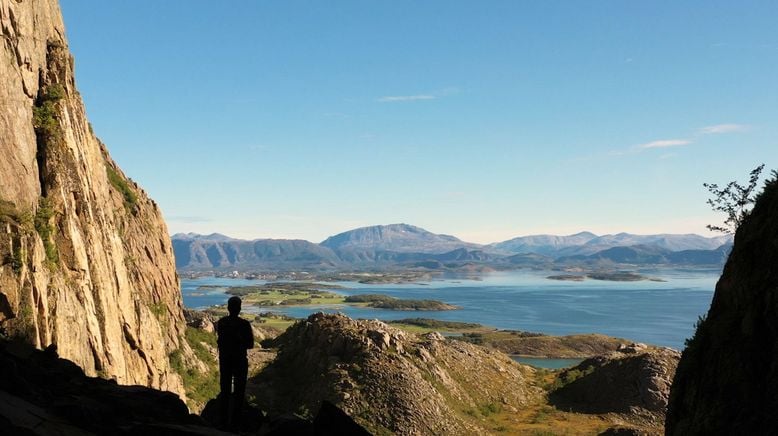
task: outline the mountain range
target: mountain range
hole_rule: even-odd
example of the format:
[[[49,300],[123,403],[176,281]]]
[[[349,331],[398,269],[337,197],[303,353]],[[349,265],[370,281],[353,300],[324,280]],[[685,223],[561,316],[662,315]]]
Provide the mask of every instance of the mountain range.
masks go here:
[[[208,235],[181,233],[172,236],[177,268],[182,271],[233,269],[276,270],[310,269],[323,270],[398,267],[453,268],[467,264],[481,264],[499,268],[523,266],[541,267],[556,264],[594,264],[609,263],[624,264],[723,265],[732,242],[731,236],[704,237],[696,234],[673,234],[639,235],[624,233],[602,235],[586,232],[563,236],[553,235],[530,235],[490,244],[478,244],[463,241],[451,235],[437,234],[409,224],[392,224],[358,228],[329,237],[319,244],[303,240],[271,239],[241,240],[216,233]]]

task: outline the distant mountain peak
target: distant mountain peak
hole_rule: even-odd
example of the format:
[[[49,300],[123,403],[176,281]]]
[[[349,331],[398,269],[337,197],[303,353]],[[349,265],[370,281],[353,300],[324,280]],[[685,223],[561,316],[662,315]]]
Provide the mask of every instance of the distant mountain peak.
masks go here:
[[[220,233],[213,233],[206,235],[201,234],[193,232],[186,233],[177,233],[171,236],[171,239],[176,240],[195,240],[218,241],[228,241],[235,239]]]
[[[442,234],[436,234],[419,227],[403,223],[363,227],[347,231],[327,238],[321,245],[335,250],[364,250],[379,251],[384,250],[400,252],[431,252],[440,253],[460,248],[475,248],[479,245],[464,242],[454,236]]]

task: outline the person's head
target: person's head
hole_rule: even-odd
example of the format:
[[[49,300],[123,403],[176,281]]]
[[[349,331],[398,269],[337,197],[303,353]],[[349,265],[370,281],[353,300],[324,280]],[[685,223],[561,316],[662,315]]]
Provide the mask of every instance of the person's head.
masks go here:
[[[241,309],[241,300],[238,296],[234,296],[230,298],[229,298],[227,306],[230,315],[232,316],[236,316],[240,313]]]

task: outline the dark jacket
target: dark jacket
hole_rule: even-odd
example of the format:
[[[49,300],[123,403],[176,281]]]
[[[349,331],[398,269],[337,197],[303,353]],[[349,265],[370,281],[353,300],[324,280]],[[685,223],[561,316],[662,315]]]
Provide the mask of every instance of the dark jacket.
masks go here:
[[[220,358],[236,358],[241,357],[245,358],[248,349],[253,348],[254,342],[253,334],[251,326],[248,321],[237,316],[226,316],[218,320],[216,326],[216,330],[218,337],[217,341]]]

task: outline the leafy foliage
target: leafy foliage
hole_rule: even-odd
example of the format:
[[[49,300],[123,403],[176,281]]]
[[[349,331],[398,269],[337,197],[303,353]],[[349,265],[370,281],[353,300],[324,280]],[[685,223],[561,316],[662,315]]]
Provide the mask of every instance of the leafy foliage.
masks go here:
[[[722,188],[715,184],[704,183],[704,185],[714,197],[706,201],[714,211],[726,213],[727,217],[722,226],[714,225],[707,225],[708,229],[729,234],[734,233],[750,212],[750,206],[755,202],[755,195],[754,191],[756,187],[761,173],[765,165],[761,164],[750,172],[748,184],[744,185],[732,181]]]
[[[66,97],[64,88],[59,84],[55,84],[41,90],[33,108],[33,126],[37,134],[46,140],[54,138],[61,138],[61,133],[59,123],[57,119],[57,113],[56,103]]]
[[[694,335],[690,338],[685,339],[684,344],[686,348],[693,346],[697,342],[700,335],[699,334],[706,319],[707,315],[700,315],[694,326]]]

